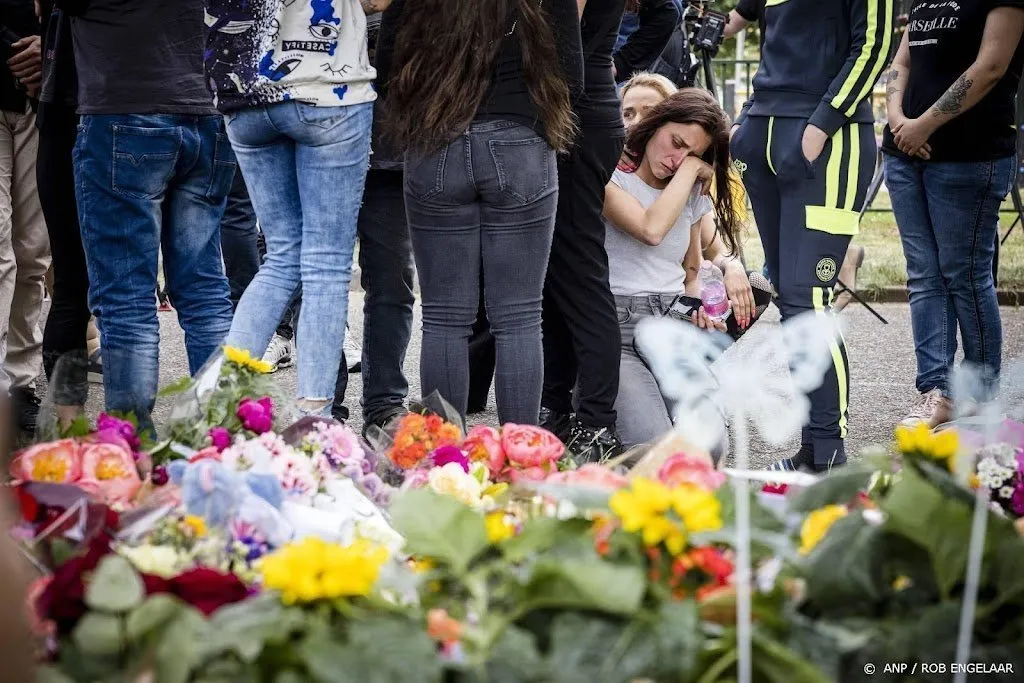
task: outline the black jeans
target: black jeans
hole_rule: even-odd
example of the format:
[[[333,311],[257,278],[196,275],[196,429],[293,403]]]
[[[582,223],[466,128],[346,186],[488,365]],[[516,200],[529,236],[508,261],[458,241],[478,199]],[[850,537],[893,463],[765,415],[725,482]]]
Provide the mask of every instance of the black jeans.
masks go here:
[[[39,115],[40,132],[36,171],[39,197],[46,223],[51,247],[53,271],[53,291],[51,309],[45,325],[43,340],[44,369],[56,403],[60,405],[84,405],[87,397],[87,331],[90,314],[88,303],[89,281],[78,219],[72,153],[77,135],[78,116],[73,107],[43,103]]]
[[[469,342],[479,310],[481,276],[488,317],[496,348],[496,395],[499,421],[536,425],[540,406],[543,370],[541,331],[542,292],[557,203],[558,186],[555,153],[532,129],[507,121],[474,122],[468,131],[440,150],[407,162],[406,201],[423,301],[423,343],[420,367],[422,390],[425,396],[436,390],[464,415],[467,409],[469,389]]]
[[[613,131],[585,128],[569,155],[558,159],[559,204],[544,294],[544,387],[542,405],[556,413],[568,414],[573,411],[573,390],[578,418],[583,425],[598,428],[614,428],[616,420],[615,403],[619,381],[620,345],[615,303],[609,284],[608,256],[604,246],[605,228],[602,217],[604,191],[622,152],[623,138]]]
[[[367,174],[362,205],[357,226],[359,245],[358,257],[361,273],[361,284],[365,292],[362,358],[362,410],[365,423],[379,422],[403,407],[408,394],[408,384],[403,371],[406,353],[412,334],[414,295],[414,274],[410,236],[406,217],[402,175],[400,171],[371,169]],[[348,410],[342,405],[348,385],[348,361],[343,354],[336,386],[334,414],[347,418]]]
[[[230,287],[230,296],[233,309],[237,308],[239,300],[258,270],[261,262],[257,242],[258,235],[257,220],[240,167],[236,170],[221,224],[221,242],[225,269]]]

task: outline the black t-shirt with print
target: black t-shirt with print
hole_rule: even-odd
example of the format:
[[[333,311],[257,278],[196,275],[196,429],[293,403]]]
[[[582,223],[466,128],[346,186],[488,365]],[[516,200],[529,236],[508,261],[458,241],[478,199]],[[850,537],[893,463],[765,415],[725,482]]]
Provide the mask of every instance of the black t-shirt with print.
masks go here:
[[[908,25],[911,62],[909,81],[903,94],[903,111],[909,119],[923,115],[971,65],[979,53],[988,13],[999,7],[1016,7],[1024,9],[1024,0],[915,0],[910,8]],[[995,87],[972,108],[939,128],[929,140],[932,161],[988,161],[1014,155],[1016,142],[1015,115],[1015,99],[1024,64],[1024,49],[1019,45],[1007,72]],[[891,131],[887,126],[882,146],[888,153],[900,154],[894,143]]]

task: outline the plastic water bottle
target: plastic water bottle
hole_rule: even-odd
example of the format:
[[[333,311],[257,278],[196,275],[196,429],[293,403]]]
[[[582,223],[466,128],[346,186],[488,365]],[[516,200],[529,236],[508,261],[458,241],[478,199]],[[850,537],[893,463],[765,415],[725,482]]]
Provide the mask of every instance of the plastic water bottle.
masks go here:
[[[700,295],[703,307],[708,317],[718,321],[723,320],[727,317],[731,309],[727,294],[722,271],[709,260],[703,260],[698,274],[700,289]]]

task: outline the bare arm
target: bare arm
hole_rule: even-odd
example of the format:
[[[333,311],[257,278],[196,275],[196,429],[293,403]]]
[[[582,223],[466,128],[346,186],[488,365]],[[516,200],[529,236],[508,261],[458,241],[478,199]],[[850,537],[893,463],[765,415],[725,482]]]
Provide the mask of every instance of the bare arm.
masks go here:
[[[751,22],[743,17],[734,9],[730,12],[724,34],[726,39],[733,37],[748,26]]]
[[[587,1],[588,0],[577,0],[579,16],[582,17]]]
[[[702,171],[695,163],[682,166],[658,198],[650,207],[645,209],[637,199],[621,188],[613,183],[607,184],[603,214],[615,227],[641,242],[650,246],[659,245],[680,217],[689,199],[695,184],[704,180],[701,176]]]
[[[903,110],[903,94],[909,79],[911,65],[909,47],[909,31],[905,31],[902,40],[888,72],[883,75],[883,81],[886,87],[887,116],[890,125],[894,127],[901,123],[905,117]]]
[[[385,11],[390,5],[392,0],[360,0],[360,4],[365,14],[369,15]]]

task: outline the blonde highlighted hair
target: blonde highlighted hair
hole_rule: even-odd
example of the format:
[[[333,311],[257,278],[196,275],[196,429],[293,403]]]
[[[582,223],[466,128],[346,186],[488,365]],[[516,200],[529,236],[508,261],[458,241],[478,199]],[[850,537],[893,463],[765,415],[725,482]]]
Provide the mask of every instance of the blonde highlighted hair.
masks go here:
[[[627,93],[631,88],[639,86],[652,88],[660,93],[666,99],[678,91],[678,89],[672,81],[661,75],[648,72],[637,72],[622,86],[620,95],[623,99]]]

